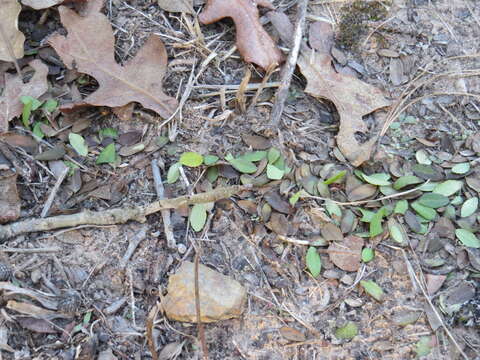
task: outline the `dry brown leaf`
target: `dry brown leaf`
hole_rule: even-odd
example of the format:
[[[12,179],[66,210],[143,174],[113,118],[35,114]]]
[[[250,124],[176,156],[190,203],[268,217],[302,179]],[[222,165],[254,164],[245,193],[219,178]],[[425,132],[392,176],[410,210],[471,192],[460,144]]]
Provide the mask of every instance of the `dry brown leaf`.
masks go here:
[[[184,12],[190,14],[194,13],[193,4],[193,0],[158,0],[158,4],[160,8],[168,12]]]
[[[114,38],[111,26],[107,17],[99,12],[89,11],[84,18],[67,7],[61,6],[59,11],[63,25],[67,28],[69,34],[65,37],[60,35],[53,36],[49,42],[60,56],[67,67],[89,75],[95,78],[99,84],[99,89],[85,98],[81,104],[74,104],[73,107],[87,105],[117,107],[123,106],[133,101],[140,103],[146,108],[154,111],[164,118],[171,116],[178,104],[176,99],[165,94],[162,88],[162,80],[165,74],[167,62],[167,53],[164,45],[158,36],[151,36],[139,51],[136,56],[123,66],[119,65],[114,58]]]
[[[37,98],[44,94],[48,89],[47,79],[48,67],[39,60],[34,60],[29,64],[35,71],[35,73],[28,83],[24,84],[21,77],[22,76],[6,74],[5,88],[1,97],[0,95],[0,133],[5,133],[8,129],[8,122],[22,113],[23,105],[20,100],[21,96],[30,96],[34,98]],[[2,42],[0,40],[0,47]]]
[[[0,61],[12,61],[12,52],[16,59],[22,58],[24,54],[24,46],[25,36],[18,29],[18,16],[21,10],[21,5],[15,0],[2,0],[0,3]]]
[[[337,144],[342,153],[354,166],[358,166],[370,158],[371,152],[378,136],[371,135],[373,131],[367,127],[363,117],[391,104],[382,94],[381,90],[358,79],[348,75],[337,73],[332,66],[332,59],[330,55],[313,51],[302,53],[298,61],[302,73],[307,80],[306,92],[313,96],[330,100],[335,105],[340,117],[340,126],[337,138]],[[369,139],[362,143],[355,137],[360,134]]]
[[[9,171],[2,171],[0,178],[0,207],[2,210],[0,216],[0,224],[16,220],[20,217],[20,200],[19,195],[17,189],[17,174],[12,172],[8,170]]]
[[[332,242],[328,249],[330,259],[336,266],[345,271],[357,271],[361,264],[361,253],[364,242],[362,238],[352,235],[347,237],[341,242]]]
[[[207,5],[199,16],[200,22],[204,24],[210,24],[227,17],[233,19],[236,27],[236,44],[240,53],[246,62],[254,63],[266,70],[271,66],[281,64],[285,58],[272,39],[264,29],[259,20],[259,14],[257,5],[273,10],[273,5],[267,0],[259,0],[255,2],[250,0],[208,0]]]

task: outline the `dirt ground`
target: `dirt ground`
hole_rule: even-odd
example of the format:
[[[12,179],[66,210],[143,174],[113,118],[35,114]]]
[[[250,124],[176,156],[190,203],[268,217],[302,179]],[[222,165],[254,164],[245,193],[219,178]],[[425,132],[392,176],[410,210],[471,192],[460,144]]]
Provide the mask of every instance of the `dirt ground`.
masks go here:
[[[399,248],[385,236],[381,239],[365,239],[375,250],[375,260],[363,264],[357,272],[345,272],[334,265],[326,253],[321,253],[322,273],[314,279],[306,269],[305,258],[308,247],[285,241],[261,218],[266,192],[273,189],[288,197],[295,180],[286,180],[216,203],[202,232],[192,232],[184,209],[172,211],[171,220],[178,249],[167,248],[161,214],[150,215],[144,225],[133,221],[123,225],[72,228],[59,231],[21,235],[4,243],[4,259],[14,268],[13,284],[59,297],[64,306],[72,305],[72,314],[47,321],[17,314],[6,306],[8,299],[22,300],[25,296],[3,294],[1,340],[15,351],[1,351],[2,359],[151,359],[145,333],[148,313],[165,293],[169,277],[183,261],[191,261],[199,248],[201,263],[239,281],[247,290],[248,301],[242,318],[204,325],[210,359],[306,359],[416,359],[420,339],[427,339],[432,349],[423,359],[460,359],[459,346],[469,359],[480,359],[480,318],[478,277],[480,269],[467,262],[468,253],[458,245],[433,249],[423,245],[425,236],[409,232],[411,247]],[[323,171],[355,170],[336,148],[335,138],[339,123],[334,105],[305,94],[306,78],[296,69],[279,130],[272,133],[266,128],[280,74],[275,72],[253,108],[242,114],[236,91],[248,68],[252,71],[251,83],[261,83],[263,72],[243,62],[237,51],[231,51],[235,43],[235,29],[230,19],[200,27],[205,40],[202,46],[193,32],[195,17],[162,11],[156,2],[145,0],[109,0],[104,8],[116,35],[116,60],[122,64],[132,58],[150,33],[160,34],[168,50],[169,62],[164,87],[167,93],[180,99],[185,92],[191,72],[197,77],[180,117],[161,127],[162,121],[137,105],[130,121],[119,120],[108,108],[90,108],[73,120],[89,117],[92,121],[83,134],[87,139],[103,128],[114,127],[121,134],[137,130],[146,142],[161,135],[170,138],[165,146],[126,157],[119,168],[86,164],[88,171],[82,172],[82,188],[74,195],[66,185],[60,188],[50,214],[72,213],[85,209],[101,211],[113,207],[146,204],[157,200],[150,162],[157,158],[163,175],[185,150],[214,155],[238,154],[250,150],[240,135],[255,134],[265,135],[293,167],[306,169],[318,178]],[[394,106],[402,99],[419,99],[401,113],[381,139],[371,160],[361,166],[364,173],[386,172],[410,166],[421,148],[439,164],[453,153],[476,163],[475,136],[479,129],[479,70],[480,6],[470,0],[395,0],[382,3],[378,18],[354,13],[347,0],[311,0],[308,8],[306,40],[311,23],[322,20],[332,24],[336,38],[334,55],[335,67],[383,90]],[[44,40],[61,27],[56,9],[33,11],[25,8],[20,17],[20,28],[27,37],[27,47],[45,49],[43,57],[50,67],[53,91],[63,101],[72,97],[71,89],[64,79],[65,67]],[[435,316],[411,274],[448,275],[440,291],[430,298],[437,309],[441,298],[471,283],[476,295],[457,312],[443,314],[443,323],[457,341],[457,348]],[[201,359],[196,324],[174,322],[158,314],[154,334],[160,349],[171,343],[179,351],[164,359]],[[18,179],[23,217],[38,217],[56,180],[28,155],[17,154],[22,164],[28,164],[35,174],[29,179]],[[289,215],[285,236],[294,239],[313,239],[319,235],[326,204],[318,199],[300,200]],[[192,192],[209,189],[203,173],[197,169],[188,169],[178,182],[165,185],[168,198]],[[379,302],[368,296],[357,283],[362,279],[374,280],[385,292],[385,301]],[[358,325],[358,335],[350,340],[340,340],[334,332],[348,321]],[[217,185],[239,184],[239,173],[224,168]],[[295,19],[295,1],[273,1],[275,8]],[[80,94],[85,95],[96,89],[94,80],[77,83]],[[266,29],[283,49],[287,48],[272,24],[266,21]],[[302,336],[294,341],[279,329],[295,328]],[[341,185],[331,192],[336,201],[347,201]],[[129,261],[124,261],[128,246],[140,240]],[[411,88],[418,77],[432,80],[420,88]],[[428,267],[427,259],[442,258],[441,266]],[[204,67],[200,64],[214,51],[217,55]],[[245,98],[247,107],[256,92],[248,91]],[[86,326],[72,333],[72,329],[84,321]],[[476,214],[470,226],[478,230]],[[380,131],[373,118],[372,133]],[[471,256],[479,258],[478,248]],[[40,16],[47,18],[38,26]]]

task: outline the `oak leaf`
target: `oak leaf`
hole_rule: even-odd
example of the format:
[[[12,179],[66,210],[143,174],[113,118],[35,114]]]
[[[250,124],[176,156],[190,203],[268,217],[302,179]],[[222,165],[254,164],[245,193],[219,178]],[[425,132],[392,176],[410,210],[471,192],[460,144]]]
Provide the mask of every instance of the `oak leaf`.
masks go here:
[[[303,51],[298,60],[298,64],[302,73],[307,80],[306,92],[315,97],[322,98],[332,101],[336,108],[340,117],[340,127],[336,138],[338,147],[343,154],[354,166],[358,166],[370,158],[371,153],[378,136],[372,135],[363,117],[390,105],[390,101],[385,98],[381,90],[352,76],[336,72],[332,65],[332,59],[329,54],[312,51]],[[362,143],[355,137],[361,134],[369,139]]]
[[[73,104],[73,107],[88,105],[116,107],[123,106],[134,101],[166,118],[172,115],[178,104],[176,99],[165,94],[162,87],[162,81],[165,74],[167,62],[167,53],[164,45],[158,36],[151,36],[133,59],[122,66],[114,60],[114,38],[111,26],[107,17],[98,11],[90,11],[83,17],[63,5],[59,9],[62,23],[68,31],[68,36],[54,35],[49,42],[62,59],[67,67],[89,75],[95,78],[99,84],[99,88],[84,99],[82,103]]]
[[[236,44],[240,53],[243,57],[245,61],[256,64],[266,70],[271,66],[276,64],[278,65],[284,61],[284,57],[272,39],[264,29],[259,20],[259,13],[257,5],[273,10],[273,5],[267,0],[260,0],[256,1],[248,0],[208,0],[206,7],[199,16],[200,22],[204,24],[210,24],[218,21],[224,18],[232,18],[236,27]]]
[[[16,59],[22,58],[24,54],[24,45],[25,37],[22,32],[19,31],[18,26],[18,16],[21,10],[21,5],[15,0],[0,0],[0,61],[13,61],[12,56],[12,52]]]
[[[345,271],[356,271],[360,268],[361,262],[361,254],[362,248],[364,244],[364,240],[359,237],[351,235],[345,238],[344,241],[333,241],[330,245],[328,249],[330,259],[336,266]]]
[[[37,98],[44,94],[48,89],[47,79],[48,67],[39,60],[34,60],[29,64],[35,71],[35,73],[28,83],[23,83],[21,76],[17,75],[5,74],[5,87],[2,96],[0,96],[0,133],[5,133],[8,129],[8,122],[22,113],[23,105],[20,99],[23,96],[29,96],[35,98]]]
[[[88,1],[86,0],[21,0],[21,3],[26,6],[30,7],[36,10],[44,9],[48,8],[64,3],[82,3]]]

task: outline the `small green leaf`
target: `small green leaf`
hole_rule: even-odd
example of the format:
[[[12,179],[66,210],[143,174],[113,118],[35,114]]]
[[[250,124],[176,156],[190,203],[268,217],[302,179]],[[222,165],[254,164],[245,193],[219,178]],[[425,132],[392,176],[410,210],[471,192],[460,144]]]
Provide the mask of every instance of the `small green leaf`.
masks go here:
[[[463,186],[463,182],[462,181],[454,180],[447,180],[437,185],[433,190],[434,193],[440,194],[448,197],[454,194],[459,191],[462,187]]]
[[[373,281],[369,280],[361,280],[360,283],[366,292],[368,294],[378,301],[383,301],[384,295],[383,289]]]
[[[358,333],[358,329],[357,325],[353,322],[347,322],[344,326],[337,328],[335,332],[335,336],[337,339],[344,340],[349,340],[355,337]]]
[[[426,219],[431,221],[435,219],[437,215],[437,214],[436,210],[425,206],[416,201],[412,203],[411,204],[412,208],[421,216]]]
[[[407,234],[404,229],[395,219],[391,218],[388,221],[388,227],[390,235],[393,240],[399,244],[404,245],[408,244],[407,243]]]
[[[115,143],[111,143],[104,148],[99,155],[96,161],[96,164],[110,163],[114,163],[116,159]]]
[[[275,166],[271,164],[268,164],[267,167],[267,177],[272,180],[281,180],[284,175],[284,171],[279,169]]]
[[[369,233],[370,233],[370,237],[374,237],[383,233],[382,220],[384,215],[384,211],[382,207],[374,214],[370,222]]]
[[[108,137],[111,138],[116,139],[118,136],[118,132],[116,129],[110,128],[104,128],[99,131],[99,135],[101,139]]]
[[[342,216],[342,212],[340,207],[337,204],[330,200],[326,200],[325,202],[325,206],[327,211],[331,216],[334,215],[340,217]]]
[[[166,136],[158,136],[155,140],[156,145],[157,145],[161,148],[165,146],[169,141],[168,137]]]
[[[181,164],[177,162],[170,166],[170,167],[167,173],[167,181],[170,185],[171,184],[175,183],[178,179],[180,175],[180,170]]]
[[[390,185],[390,175],[389,175],[385,173],[375,173],[377,174],[367,175],[363,174],[363,179],[368,183],[378,186],[386,186]]]
[[[460,241],[462,244],[468,247],[475,248],[480,248],[480,241],[476,236],[475,234],[467,230],[463,229],[457,229],[455,232],[456,236]]]
[[[212,166],[208,168],[206,176],[210,183],[214,183],[217,179],[219,175],[219,171],[217,166]]]
[[[423,180],[416,176],[412,175],[406,175],[408,176],[403,176],[399,178],[394,182],[393,187],[395,190],[399,190],[407,186],[421,183],[424,181]]]
[[[51,113],[57,109],[58,105],[58,101],[57,101],[53,99],[49,99],[42,105],[42,109],[50,113]]]
[[[189,216],[190,223],[194,231],[198,232],[202,230],[206,222],[207,218],[206,204],[194,204],[191,210],[190,217]]]
[[[400,200],[395,204],[394,213],[397,214],[405,214],[405,213],[408,209],[408,201],[406,200]]]
[[[179,161],[182,165],[190,167],[196,167],[200,166],[203,162],[203,157],[201,154],[194,152],[186,152],[181,155],[181,156]]]
[[[467,217],[472,215],[477,211],[478,205],[479,202],[478,197],[473,197],[465,201],[461,208],[461,217]]]
[[[38,121],[36,121],[34,126],[33,129],[33,134],[37,136],[38,138],[43,139],[45,135],[41,129],[41,126],[40,126],[42,123]]]
[[[436,209],[445,206],[449,203],[449,199],[445,196],[437,193],[424,193],[417,201],[422,205],[431,208]]]
[[[417,151],[415,155],[416,159],[419,164],[430,165],[431,165],[432,161],[430,159],[428,154],[425,150],[421,149]]]
[[[210,166],[216,163],[219,159],[219,157],[214,155],[205,155],[203,161],[205,165]]]
[[[66,166],[70,168],[68,175],[71,176],[73,175],[75,170],[79,168],[80,167],[76,164],[70,161],[63,161]]]
[[[84,316],[83,321],[83,326],[87,326],[90,322],[92,315],[92,311],[88,311]]]
[[[235,169],[242,173],[251,174],[255,173],[257,170],[257,168],[255,164],[249,161],[238,158],[235,159],[227,160]]]
[[[276,161],[271,164],[273,165],[281,170],[284,170],[285,172],[285,173],[290,171],[288,167],[285,166],[285,160],[283,156],[280,156]]]
[[[273,147],[268,150],[267,159],[268,157],[268,163],[272,164],[274,163],[280,158],[281,154],[279,150]]]
[[[309,248],[306,255],[306,264],[309,271],[315,279],[320,273],[321,269],[321,260],[319,255],[315,247],[309,247]]]
[[[300,191],[298,191],[290,197],[289,202],[293,207],[296,203],[297,203],[303,193],[301,189]]]
[[[369,223],[371,222],[373,217],[375,214],[374,212],[360,208],[357,209],[362,213],[362,218],[359,220],[363,222]]]
[[[370,248],[364,248],[362,251],[361,255],[362,261],[366,263],[372,261],[374,257],[374,250]]]
[[[342,170],[329,178],[323,182],[325,183],[323,184],[329,185],[335,182],[336,182],[344,177],[347,173],[347,171],[346,170]]]
[[[88,152],[88,147],[85,142],[85,140],[82,136],[75,133],[70,133],[69,136],[69,143],[80,156],[87,156]]]
[[[451,172],[457,174],[463,174],[467,173],[470,169],[470,163],[459,163],[452,167]]]
[[[256,151],[252,152],[249,152],[242,155],[239,158],[252,162],[256,162],[262,160],[267,157],[267,152],[265,151]]]
[[[420,338],[420,339],[416,344],[415,351],[417,355],[417,358],[422,357],[429,355],[432,349],[431,340],[431,338],[427,336],[424,336]]]

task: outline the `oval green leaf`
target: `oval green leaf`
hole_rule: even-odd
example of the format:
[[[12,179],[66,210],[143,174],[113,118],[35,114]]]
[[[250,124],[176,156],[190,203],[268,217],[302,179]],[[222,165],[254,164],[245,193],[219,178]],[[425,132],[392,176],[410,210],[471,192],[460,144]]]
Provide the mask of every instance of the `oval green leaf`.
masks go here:
[[[315,247],[309,247],[309,248],[306,255],[306,264],[309,271],[312,275],[312,276],[316,278],[320,273],[321,269],[321,260],[319,255]]]
[[[467,217],[472,215],[477,211],[478,205],[479,202],[478,197],[473,197],[465,201],[461,208],[461,217]]]
[[[408,209],[408,201],[406,200],[400,200],[395,204],[394,213],[397,214],[405,214],[405,213]]]
[[[111,143],[105,147],[101,152],[98,157],[96,161],[96,164],[109,163],[114,163],[116,159],[116,155],[115,144]]]
[[[363,179],[367,182],[373,185],[381,186],[385,186],[390,185],[390,175],[389,175],[385,173],[375,173],[377,174],[367,175],[363,174]]]
[[[408,176],[403,176],[399,178],[394,182],[393,187],[395,190],[399,190],[407,186],[421,183],[424,181],[423,180],[416,176],[412,175],[406,175]]]
[[[456,174],[463,174],[467,173],[470,169],[470,163],[459,163],[452,167],[451,171]]]
[[[436,210],[425,206],[416,201],[412,203],[411,204],[412,208],[416,211],[418,215],[419,215],[425,219],[430,220],[430,221],[435,219],[437,215],[437,214]]]
[[[467,230],[463,229],[457,229],[455,232],[456,236],[460,241],[462,244],[468,247],[475,248],[480,248],[480,241],[476,236],[475,234]]]
[[[206,155],[203,160],[204,164],[208,166],[210,166],[216,163],[219,159],[219,157],[214,155]]]
[[[206,222],[207,218],[206,204],[194,204],[191,210],[189,219],[192,227],[194,231],[198,232],[202,230]]]
[[[362,251],[361,255],[362,261],[366,263],[372,261],[374,257],[374,250],[370,248],[364,248]]]
[[[448,180],[439,184],[433,189],[433,193],[441,194],[442,195],[447,196],[447,197],[452,195],[459,191],[462,187],[463,186],[463,182],[458,180]]]
[[[343,326],[341,327],[336,329],[335,333],[335,337],[338,339],[343,340],[349,340],[355,337],[358,333],[358,329],[357,325],[353,322],[348,322]]]
[[[268,164],[267,167],[267,177],[272,180],[278,180],[282,179],[283,175],[284,175],[284,171],[279,169],[275,166],[271,164]]]
[[[280,152],[278,149],[272,147],[268,150],[267,159],[268,157],[268,162],[271,164],[275,163],[280,157],[281,153]]]
[[[449,203],[449,199],[445,196],[437,193],[424,193],[417,201],[422,205],[431,208],[436,209],[445,206]]]
[[[181,164],[177,162],[170,166],[170,167],[167,173],[167,181],[170,185],[171,184],[175,183],[178,179],[180,175],[180,170]]]
[[[80,156],[87,156],[88,152],[88,147],[85,142],[85,140],[82,136],[75,133],[70,133],[69,136],[69,143]]]
[[[240,156],[239,158],[252,162],[256,162],[262,160],[267,157],[267,152],[265,151],[253,151],[255,152],[251,152],[245,153],[246,154]]]
[[[206,176],[210,183],[214,183],[217,179],[219,175],[219,171],[217,166],[212,166],[208,168]]]
[[[257,170],[257,168],[255,164],[249,161],[240,158],[232,159],[227,161],[238,171],[242,173],[251,174],[255,173]]]
[[[383,289],[373,281],[369,280],[361,280],[360,283],[363,288],[364,288],[365,292],[371,296],[378,301],[383,301],[384,295]]]
[[[203,157],[201,154],[194,152],[186,152],[181,155],[179,162],[183,165],[190,167],[196,167],[200,166],[203,162]]]

